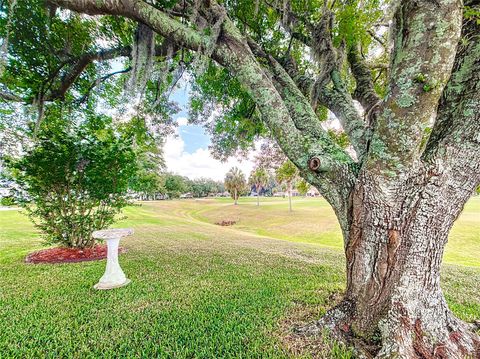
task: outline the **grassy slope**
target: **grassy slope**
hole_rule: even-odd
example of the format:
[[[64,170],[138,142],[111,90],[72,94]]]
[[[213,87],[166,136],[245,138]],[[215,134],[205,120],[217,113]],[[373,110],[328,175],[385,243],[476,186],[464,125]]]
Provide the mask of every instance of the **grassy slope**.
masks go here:
[[[103,273],[105,261],[60,265],[26,265],[22,263],[25,254],[40,247],[38,236],[26,218],[15,212],[0,212],[0,357],[74,356],[79,357],[156,356],[171,357],[285,357],[290,355],[279,343],[279,322],[292,313],[305,312],[318,316],[334,303],[332,294],[340,292],[344,284],[344,263],[336,225],[327,206],[319,201],[294,202],[294,214],[286,213],[286,202],[276,201],[257,208],[248,200],[236,208],[225,201],[194,201],[150,203],[126,209],[127,218],[118,225],[135,227],[136,234],[123,242],[130,252],[121,257],[122,268],[132,280],[131,286],[108,292],[93,291],[92,286]],[[478,296],[480,268],[449,266],[444,271],[443,286],[450,304],[456,314],[466,320],[480,319],[480,300]],[[478,248],[478,240],[470,240],[471,234],[479,231],[478,212],[480,202],[476,198],[467,208],[454,232],[460,240],[452,238],[446,258],[466,264],[480,265],[470,252]],[[239,223],[233,228],[224,228],[204,222],[238,215]],[[290,241],[272,240],[264,235],[281,237]],[[297,243],[291,241],[319,243],[330,247]],[[335,357],[346,357],[340,349]]]
[[[235,227],[241,230],[295,242],[302,242],[325,246],[342,250],[343,244],[340,229],[333,211],[329,205],[323,200],[298,198],[293,201],[293,213],[288,213],[288,200],[279,198],[263,198],[260,207],[256,207],[256,201],[251,198],[242,198],[239,206],[231,206],[231,200],[227,199],[212,201],[204,201],[193,205],[195,218],[211,223],[223,220],[237,220]],[[463,212],[451,232],[444,258],[444,263],[480,267],[480,197],[475,197],[468,202]]]

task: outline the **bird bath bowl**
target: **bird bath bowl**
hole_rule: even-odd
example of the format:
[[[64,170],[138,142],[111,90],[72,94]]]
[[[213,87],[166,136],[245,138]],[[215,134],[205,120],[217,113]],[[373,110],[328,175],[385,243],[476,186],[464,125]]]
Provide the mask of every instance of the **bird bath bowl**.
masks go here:
[[[107,263],[105,272],[96,285],[94,285],[94,288],[100,290],[105,290],[117,288],[124,286],[130,283],[130,280],[125,275],[119,264],[118,257],[118,253],[119,243],[122,238],[133,234],[133,229],[127,228],[122,229],[110,229],[94,231],[92,235],[93,238],[106,241],[107,245]]]

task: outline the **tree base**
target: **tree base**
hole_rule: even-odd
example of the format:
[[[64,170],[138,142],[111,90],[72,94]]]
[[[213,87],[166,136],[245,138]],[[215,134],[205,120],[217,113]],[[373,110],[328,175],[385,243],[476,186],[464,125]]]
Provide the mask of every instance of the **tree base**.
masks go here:
[[[323,335],[327,334],[330,338],[353,349],[357,358],[368,359],[374,358],[435,359],[480,359],[480,336],[474,332],[480,328],[480,323],[469,324],[462,321],[451,314],[446,318],[438,318],[445,323],[443,337],[448,339],[441,341],[431,340],[438,337],[438,324],[432,332],[422,323],[421,319],[416,319],[412,324],[408,324],[404,321],[400,323],[387,319],[381,320],[373,331],[374,335],[364,337],[357,334],[353,328],[352,323],[358,322],[359,319],[355,317],[355,304],[346,300],[330,310],[319,320],[294,330],[297,335],[310,337]]]
[[[336,306],[330,310],[320,319],[304,326],[295,329],[296,335],[315,336],[327,335],[331,339],[353,349],[356,358],[363,359],[367,359],[374,358],[380,350],[380,343],[368,342],[363,338],[356,337],[351,328],[352,317],[354,317],[355,307],[352,302],[344,300]]]

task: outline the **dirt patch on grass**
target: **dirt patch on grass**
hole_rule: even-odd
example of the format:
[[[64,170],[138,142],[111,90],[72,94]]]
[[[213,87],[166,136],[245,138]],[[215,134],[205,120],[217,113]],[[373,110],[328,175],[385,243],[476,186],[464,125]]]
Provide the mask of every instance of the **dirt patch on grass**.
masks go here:
[[[223,221],[215,222],[216,225],[223,226],[231,226],[237,223],[235,222],[237,221],[231,220],[221,220]]]
[[[49,263],[67,263],[89,261],[105,259],[107,255],[107,245],[98,245],[91,248],[78,249],[72,248],[58,247],[41,250],[31,253],[26,257],[25,262],[30,264]],[[119,253],[125,253],[125,248],[119,248]]]

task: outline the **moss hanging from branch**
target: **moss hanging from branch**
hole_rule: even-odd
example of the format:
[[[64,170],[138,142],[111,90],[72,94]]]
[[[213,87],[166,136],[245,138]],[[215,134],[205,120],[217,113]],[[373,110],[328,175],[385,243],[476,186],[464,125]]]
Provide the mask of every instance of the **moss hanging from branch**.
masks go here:
[[[147,82],[152,72],[155,43],[155,35],[153,30],[149,26],[139,23],[135,34],[132,52],[132,67],[131,76],[127,84],[127,90],[137,93],[141,93],[145,88]]]
[[[192,64],[198,73],[204,73],[209,61],[216,47],[218,39],[220,35],[222,26],[227,16],[227,14],[224,7],[217,6],[209,8],[208,15],[206,19],[199,16],[199,9],[193,10],[197,15],[195,19],[197,27],[209,34],[208,40],[206,44],[198,49],[196,57]]]
[[[15,7],[17,3],[17,0],[11,0],[9,5],[8,18],[6,26],[5,37],[2,44],[0,48],[0,78],[3,74],[4,70],[6,66],[8,54],[9,36],[10,35],[12,19],[14,14]]]

